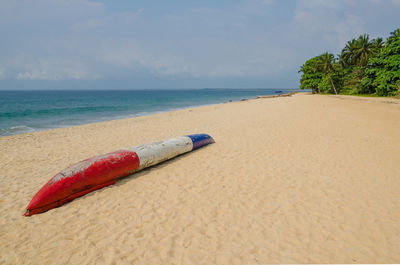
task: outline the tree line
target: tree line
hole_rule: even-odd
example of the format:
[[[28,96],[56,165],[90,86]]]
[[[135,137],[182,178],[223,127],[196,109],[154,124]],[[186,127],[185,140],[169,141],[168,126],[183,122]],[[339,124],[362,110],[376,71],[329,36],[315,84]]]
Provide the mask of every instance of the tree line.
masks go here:
[[[347,42],[340,55],[335,56],[334,54],[326,52],[320,55],[307,60],[301,67],[299,73],[302,73],[300,84],[300,89],[311,89],[313,93],[358,94],[371,94],[379,96],[391,96],[400,95],[400,28],[390,33],[390,35],[384,42],[382,38],[370,39],[368,34],[360,35],[357,39],[353,39]]]

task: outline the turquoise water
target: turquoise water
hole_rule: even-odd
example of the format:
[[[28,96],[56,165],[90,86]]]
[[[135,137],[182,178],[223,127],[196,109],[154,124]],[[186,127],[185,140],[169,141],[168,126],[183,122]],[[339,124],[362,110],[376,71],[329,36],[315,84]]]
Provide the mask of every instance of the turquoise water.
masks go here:
[[[202,105],[222,103],[256,97],[258,95],[268,95],[280,93],[286,93],[294,90],[286,89],[199,89],[197,90],[141,90],[119,91],[0,91],[0,136],[4,136],[54,128],[65,127],[88,123],[132,117]]]

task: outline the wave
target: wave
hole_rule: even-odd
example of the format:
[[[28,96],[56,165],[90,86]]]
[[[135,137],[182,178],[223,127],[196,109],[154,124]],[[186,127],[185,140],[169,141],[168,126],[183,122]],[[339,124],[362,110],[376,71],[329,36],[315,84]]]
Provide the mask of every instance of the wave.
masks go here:
[[[10,135],[27,133],[37,131],[37,129],[32,128],[28,126],[21,125],[19,126],[14,126],[7,128],[0,128],[0,136],[6,136]]]
[[[88,91],[18,92],[0,93],[5,100],[0,106],[0,136],[26,133],[54,128],[66,127],[98,122],[143,116],[170,111],[226,102],[237,101],[254,97],[261,94],[270,95],[287,90],[278,91],[261,89],[239,90],[231,90],[207,89],[205,90],[188,90],[120,91]]]
[[[47,115],[52,114],[56,115],[63,114],[71,114],[89,112],[93,113],[94,112],[100,112],[113,110],[117,107],[111,106],[96,106],[94,107],[88,106],[84,107],[79,107],[51,108],[47,109],[31,110],[25,110],[9,112],[0,112],[0,118],[14,118],[18,117],[35,116]]]

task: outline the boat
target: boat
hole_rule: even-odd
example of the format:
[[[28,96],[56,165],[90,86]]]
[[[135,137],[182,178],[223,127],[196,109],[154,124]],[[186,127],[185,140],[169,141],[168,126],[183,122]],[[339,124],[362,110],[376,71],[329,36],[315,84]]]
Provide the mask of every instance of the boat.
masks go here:
[[[71,201],[75,199],[91,192],[113,184],[120,178],[134,173],[140,170],[157,164],[177,156],[197,149],[212,143],[214,143],[214,139],[207,134],[194,134],[146,144],[139,146],[126,148],[121,150],[87,159],[72,165],[61,171],[48,181],[36,194],[27,206],[24,216],[31,216],[35,214],[42,213]]]

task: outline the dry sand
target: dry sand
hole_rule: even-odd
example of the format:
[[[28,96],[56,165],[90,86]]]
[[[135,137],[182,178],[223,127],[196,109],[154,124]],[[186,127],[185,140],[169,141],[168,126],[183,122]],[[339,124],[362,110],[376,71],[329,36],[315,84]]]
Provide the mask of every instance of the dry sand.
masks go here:
[[[384,100],[310,95],[297,95],[290,97],[253,100],[195,108],[142,117],[39,132],[0,138],[0,264],[240,264],[287,263],[400,263],[400,101],[395,101],[390,104]],[[217,143],[128,177],[113,185],[80,198],[59,208],[28,218],[22,215],[27,204],[40,187],[59,171],[70,164],[92,156],[116,150],[120,148],[187,134],[204,132],[213,136]]]

